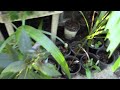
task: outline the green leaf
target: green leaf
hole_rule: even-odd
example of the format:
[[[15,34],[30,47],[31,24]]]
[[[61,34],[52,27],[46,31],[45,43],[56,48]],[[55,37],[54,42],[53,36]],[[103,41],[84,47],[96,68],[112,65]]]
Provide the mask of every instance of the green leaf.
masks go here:
[[[26,54],[27,51],[32,48],[32,42],[29,36],[26,32],[25,30],[21,30],[21,31],[16,33],[17,38],[18,42],[18,44],[20,51],[24,54]]]
[[[8,72],[12,73],[16,73],[21,71],[25,69],[26,67],[26,66],[25,62],[21,61],[18,61],[14,62],[8,65],[1,73],[0,78],[4,77],[6,74],[6,73],[10,73]]]
[[[4,42],[5,41],[0,41],[0,47]]]
[[[39,30],[27,25],[23,26],[22,26],[18,28],[19,31],[25,29],[23,30],[27,30],[26,31],[31,37],[32,38],[43,46],[47,51],[51,53],[51,54],[55,59],[61,66],[62,68],[69,78],[71,77],[70,74],[70,72],[68,68],[67,62],[66,62],[64,57],[56,45],[46,36]]]
[[[17,73],[10,72],[6,72],[5,74],[4,72],[4,76],[0,77],[0,79],[13,79],[16,75]]]
[[[101,70],[99,66],[95,65],[91,68],[94,68],[95,70],[100,72]]]
[[[55,66],[54,65],[49,63],[41,64],[36,63],[36,64],[33,66],[44,74],[48,76],[55,77],[61,76],[61,74],[57,71]]]
[[[112,70],[113,72],[117,70],[120,66],[120,55],[112,67]]]
[[[14,33],[9,37],[8,37],[0,47],[0,54],[6,45],[7,44],[15,37],[15,33]]]
[[[6,53],[10,55],[10,56],[14,61],[18,61],[19,60],[18,56],[18,52],[15,50],[16,49],[11,46],[12,45],[7,44],[6,47],[7,52]]]
[[[110,15],[110,17],[106,26],[105,30],[109,30],[108,31],[106,38],[107,40],[107,37],[110,41],[110,43],[108,47],[107,48],[107,52],[110,51],[110,53],[109,57],[110,57],[118,45],[119,45],[120,41],[120,11],[113,11]]]
[[[1,68],[5,68],[10,64],[15,61],[9,56],[11,55],[4,53],[0,53],[0,66]]]
[[[17,79],[50,79],[50,78],[44,75],[42,75],[38,73],[34,72],[36,71],[30,70],[28,71],[26,75],[26,78],[25,76],[26,70],[23,70],[23,71],[19,76]]]
[[[91,72],[89,68],[86,68],[85,71],[86,71],[86,75],[88,79],[91,79]]]

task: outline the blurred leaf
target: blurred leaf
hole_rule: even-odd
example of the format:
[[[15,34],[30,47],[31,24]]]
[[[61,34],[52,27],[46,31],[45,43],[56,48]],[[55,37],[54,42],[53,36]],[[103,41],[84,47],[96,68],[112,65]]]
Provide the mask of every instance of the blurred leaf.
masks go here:
[[[24,61],[18,61],[14,62],[10,64],[1,72],[0,77],[1,78],[7,75],[5,74],[10,72],[11,73],[16,73],[21,71],[25,69],[26,67],[26,65]]]
[[[6,53],[10,55],[10,56],[14,61],[18,61],[19,60],[18,55],[18,53],[11,45],[7,44],[6,47],[7,52]]]
[[[0,47],[4,42],[5,41],[0,41]]]
[[[95,70],[100,72],[101,70],[99,66],[95,65],[93,67]]]
[[[38,70],[42,72],[44,74],[48,76],[55,77],[61,76],[61,75],[56,69],[56,67],[52,64],[48,63],[42,64],[35,63],[34,65],[34,69],[35,67],[37,71]]]
[[[18,42],[19,50],[24,54],[26,54],[27,51],[32,48],[32,42],[29,36],[26,32],[25,30],[21,30],[21,31],[16,33],[17,40]]]
[[[110,44],[109,45],[107,48],[107,52],[110,51],[110,53],[109,57],[110,57],[118,45],[119,45],[120,41],[120,11],[113,11],[110,15],[110,17],[106,26],[105,30],[109,30],[108,31],[106,38],[108,38],[110,40]]]
[[[116,61],[112,67],[112,70],[113,72],[117,70],[120,66],[120,55],[119,57]]]
[[[28,71],[26,75],[26,78],[25,76],[26,70],[22,70],[24,71],[19,75],[18,79],[48,79],[48,77],[45,77],[45,74],[44,76],[35,72],[36,71],[30,70]]]
[[[16,75],[17,73],[10,72],[6,72],[6,74],[5,72],[3,77],[0,77],[0,79],[13,79]]]
[[[41,18],[40,23],[38,27],[39,30],[42,30],[43,24],[43,18],[42,20]]]
[[[68,66],[63,55],[62,54],[55,44],[46,36],[39,30],[27,25],[23,26],[22,26],[18,28],[18,31],[23,30],[23,29],[26,30],[26,31],[31,37],[32,38],[43,46],[47,51],[51,53],[51,54],[55,59],[61,66],[62,68],[69,78],[70,78],[70,72],[68,68]]]
[[[15,37],[15,33],[14,32],[11,36],[6,39],[0,47],[0,52],[2,52],[2,51],[6,45],[7,44]]]
[[[88,79],[91,79],[91,72],[89,68],[86,68],[85,71],[86,71],[86,75]]]
[[[0,53],[0,66],[1,68],[5,68],[10,64],[15,61],[9,56],[11,55],[4,53]]]
[[[11,20],[14,20],[19,18],[18,13],[20,12],[18,11],[9,11],[8,13],[10,17]]]

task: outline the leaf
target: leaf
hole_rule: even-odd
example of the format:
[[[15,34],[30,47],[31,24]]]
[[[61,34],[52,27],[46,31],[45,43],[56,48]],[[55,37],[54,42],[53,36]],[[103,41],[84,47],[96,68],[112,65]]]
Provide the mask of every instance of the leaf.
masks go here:
[[[109,57],[110,57],[118,45],[119,45],[120,41],[120,11],[113,11],[110,15],[110,17],[106,26],[105,30],[109,30],[108,31],[106,38],[107,39],[108,38],[110,42],[109,46],[107,48],[107,52],[110,51],[110,53]]]
[[[4,42],[5,41],[0,41],[0,47]]]
[[[50,78],[44,75],[39,74],[32,70],[29,70],[26,75],[26,77],[25,76],[26,70],[24,70],[19,76],[17,79],[49,79]],[[24,78],[24,77],[25,77],[25,78]]]
[[[6,72],[3,77],[0,77],[0,79],[13,79],[16,75],[17,73],[10,72]]]
[[[7,44],[6,47],[7,52],[5,53],[9,54],[9,55],[14,61],[18,61],[19,60],[18,56],[18,52],[15,50],[16,49],[11,46],[12,45]]]
[[[36,69],[40,71],[44,74],[48,76],[55,77],[61,76],[61,74],[57,71],[55,66],[54,65],[49,63],[41,64],[36,63],[34,66]]]
[[[91,68],[94,68],[95,70],[100,72],[101,70],[99,66],[95,65]]]
[[[18,44],[20,51],[24,54],[26,54],[27,51],[32,48],[32,42],[29,36],[26,32],[25,30],[21,30],[21,31],[16,33]]]
[[[86,75],[88,79],[91,79],[91,72],[89,68],[86,68],[85,71],[86,71]]]
[[[1,68],[5,68],[10,64],[15,61],[9,56],[11,55],[4,53],[0,53],[0,66]]]
[[[0,54],[6,45],[7,44],[15,37],[15,33],[14,33],[9,37],[8,37],[0,47]]]
[[[47,51],[51,53],[51,54],[55,59],[61,66],[65,73],[67,74],[68,78],[72,77],[70,76],[70,72],[68,68],[67,62],[66,62],[64,57],[56,45],[46,36],[39,30],[27,25],[23,26],[22,26],[18,28],[19,31],[23,29],[26,30],[26,31],[31,37],[32,38],[43,46]]]
[[[12,73],[16,73],[21,71],[25,69],[26,67],[26,65],[24,61],[17,61],[15,62],[14,62],[8,65],[1,73],[0,78],[4,77],[6,74],[6,73],[10,73],[8,72]]]
[[[112,67],[112,71],[115,72],[120,66],[120,55]]]

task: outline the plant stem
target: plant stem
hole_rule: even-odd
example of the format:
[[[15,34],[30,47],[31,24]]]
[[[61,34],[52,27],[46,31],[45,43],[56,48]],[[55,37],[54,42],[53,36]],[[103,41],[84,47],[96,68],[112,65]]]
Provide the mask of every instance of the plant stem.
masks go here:
[[[92,31],[93,24],[95,16],[96,11],[94,11],[92,17],[92,21],[90,31]]]

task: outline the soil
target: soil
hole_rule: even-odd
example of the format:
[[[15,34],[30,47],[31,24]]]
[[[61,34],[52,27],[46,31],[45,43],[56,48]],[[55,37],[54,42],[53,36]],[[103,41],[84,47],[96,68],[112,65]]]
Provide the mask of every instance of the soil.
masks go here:
[[[67,22],[66,20],[65,27],[66,28],[71,31],[78,31],[80,27],[79,23],[77,21],[69,20]]]
[[[108,57],[109,55],[110,54],[105,51],[99,51],[97,55],[99,57],[100,61],[104,62],[104,63],[108,64],[112,63],[113,59],[113,56],[110,57],[110,60]]]

